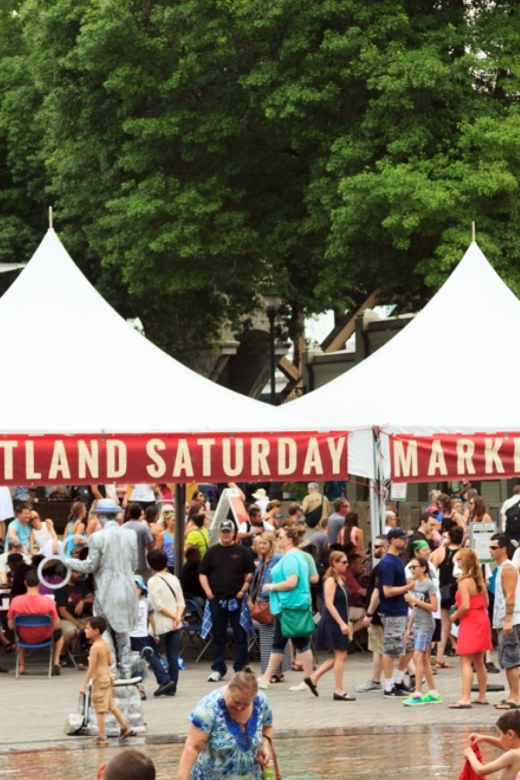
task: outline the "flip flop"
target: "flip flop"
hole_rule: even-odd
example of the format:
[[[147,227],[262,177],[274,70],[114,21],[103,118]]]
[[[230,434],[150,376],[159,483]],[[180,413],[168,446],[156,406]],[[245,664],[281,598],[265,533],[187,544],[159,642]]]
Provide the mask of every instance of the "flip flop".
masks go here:
[[[489,702],[488,701],[472,700],[471,704],[476,705],[485,706],[489,706]]]
[[[303,681],[309,688],[313,694],[317,697],[319,696],[318,690],[317,687],[312,681],[310,677],[306,677]]]
[[[466,709],[470,709],[472,708],[472,704],[467,704],[469,705],[456,703],[448,706],[449,709],[458,710]]]
[[[515,710],[519,708],[519,705],[518,705],[513,702],[506,700],[502,700],[499,702],[495,703],[494,707],[498,710]]]

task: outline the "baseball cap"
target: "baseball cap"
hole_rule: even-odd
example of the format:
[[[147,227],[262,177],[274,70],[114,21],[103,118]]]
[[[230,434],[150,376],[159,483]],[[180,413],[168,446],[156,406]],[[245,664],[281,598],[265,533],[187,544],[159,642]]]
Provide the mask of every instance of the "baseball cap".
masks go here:
[[[396,527],[389,530],[387,534],[387,539],[389,540],[397,538],[403,539],[408,537],[407,533],[404,529],[399,527]]]
[[[224,531],[228,530],[231,531],[235,531],[235,526],[232,520],[226,519],[222,521],[221,521],[219,525],[219,531]]]
[[[134,575],[134,580],[142,591],[145,596],[148,594],[148,590],[146,585],[141,575]]]

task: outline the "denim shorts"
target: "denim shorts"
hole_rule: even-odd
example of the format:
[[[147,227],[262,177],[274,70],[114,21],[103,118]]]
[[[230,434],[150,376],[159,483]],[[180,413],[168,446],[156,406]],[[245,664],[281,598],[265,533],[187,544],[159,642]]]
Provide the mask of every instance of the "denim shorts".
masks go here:
[[[273,630],[271,652],[276,653],[283,653],[286,645],[289,640],[282,635],[280,615],[276,615],[273,626]],[[298,652],[302,653],[310,649],[310,636],[302,636],[300,637],[291,637],[291,641],[294,647]]]

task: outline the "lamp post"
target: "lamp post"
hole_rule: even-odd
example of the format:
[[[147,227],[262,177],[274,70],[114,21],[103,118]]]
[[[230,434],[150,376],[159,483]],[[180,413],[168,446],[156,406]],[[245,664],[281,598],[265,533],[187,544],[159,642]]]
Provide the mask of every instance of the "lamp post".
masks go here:
[[[272,294],[264,295],[267,316],[269,321],[270,345],[270,374],[271,396],[271,404],[276,405],[275,369],[275,335],[274,326],[276,314],[279,308],[280,298],[278,294]]]

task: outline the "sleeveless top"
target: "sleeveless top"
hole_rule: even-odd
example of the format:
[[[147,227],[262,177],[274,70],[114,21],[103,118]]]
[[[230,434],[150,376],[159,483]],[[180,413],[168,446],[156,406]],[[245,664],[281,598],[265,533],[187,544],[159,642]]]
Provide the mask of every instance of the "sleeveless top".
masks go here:
[[[450,549],[446,546],[444,559],[438,568],[439,574],[439,587],[455,584],[456,579],[453,575],[453,558],[460,548],[454,549]]]
[[[502,572],[506,566],[512,566],[516,571],[516,568],[508,558],[496,568],[497,574],[495,584],[495,596],[493,616],[493,627],[497,629],[503,628],[506,612],[505,598],[502,585]],[[515,593],[515,604],[512,619],[512,626],[520,624],[520,577],[517,572],[516,588]]]

